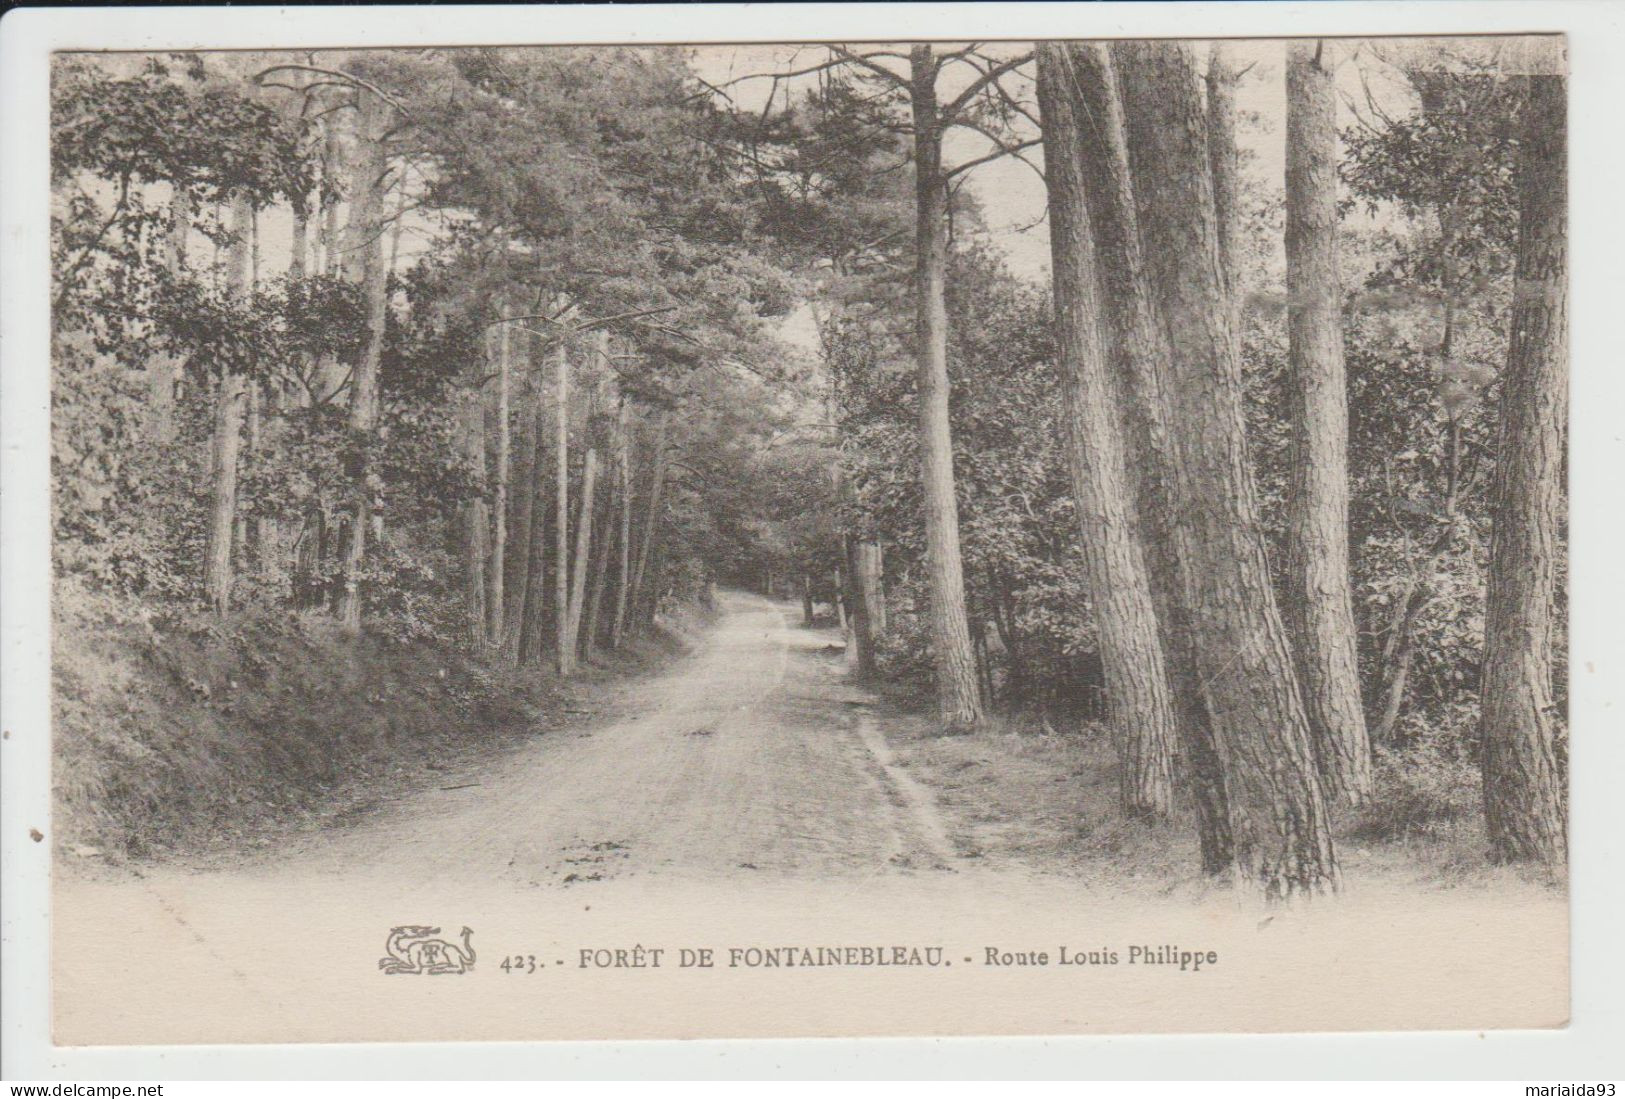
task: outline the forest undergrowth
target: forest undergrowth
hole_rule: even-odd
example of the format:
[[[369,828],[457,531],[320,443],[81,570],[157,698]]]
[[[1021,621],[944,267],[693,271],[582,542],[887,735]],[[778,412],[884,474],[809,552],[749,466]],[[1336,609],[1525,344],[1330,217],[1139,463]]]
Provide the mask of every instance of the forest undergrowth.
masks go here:
[[[238,614],[222,619],[207,612],[143,606],[82,591],[60,592],[53,641],[56,756],[54,842],[61,865],[96,866],[155,860],[208,861],[271,846],[287,834],[351,824],[404,797],[438,785],[530,739],[590,717],[602,691],[619,682],[652,673],[686,652],[708,613],[695,604],[664,614],[653,630],[614,653],[598,653],[567,685],[548,667],[511,668],[477,659],[452,645],[396,636],[380,626],[349,636],[322,613]]]

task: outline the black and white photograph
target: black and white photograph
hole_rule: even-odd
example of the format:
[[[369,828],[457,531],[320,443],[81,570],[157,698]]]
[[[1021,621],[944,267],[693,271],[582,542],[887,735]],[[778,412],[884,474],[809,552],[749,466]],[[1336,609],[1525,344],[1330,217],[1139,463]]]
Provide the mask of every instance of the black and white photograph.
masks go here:
[[[60,1046],[1541,1029],[1570,1016],[1569,43],[1562,34],[1290,37],[1284,36],[322,47],[61,49],[49,57],[49,292],[49,815],[27,837],[50,861],[51,1034]]]

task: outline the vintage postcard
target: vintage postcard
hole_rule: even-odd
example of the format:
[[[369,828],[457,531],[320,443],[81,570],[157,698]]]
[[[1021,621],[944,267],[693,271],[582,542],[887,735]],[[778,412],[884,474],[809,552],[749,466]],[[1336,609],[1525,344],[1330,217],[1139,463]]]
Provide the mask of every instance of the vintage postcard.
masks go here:
[[[51,857],[51,1028],[57,1045],[1552,1029],[1570,1020],[1568,619],[1568,44],[1563,36],[1053,38],[660,44],[263,43],[234,51],[151,37],[135,49],[60,49],[50,57],[49,335],[51,816],[31,836]]]

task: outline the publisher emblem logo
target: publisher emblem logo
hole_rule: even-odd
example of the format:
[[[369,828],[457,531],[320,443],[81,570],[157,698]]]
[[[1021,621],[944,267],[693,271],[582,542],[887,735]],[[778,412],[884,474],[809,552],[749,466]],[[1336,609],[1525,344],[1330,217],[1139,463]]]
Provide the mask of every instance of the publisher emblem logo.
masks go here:
[[[457,942],[440,937],[442,928],[419,925],[401,925],[391,929],[385,941],[385,957],[378,960],[378,968],[385,974],[460,974],[473,971],[476,955],[471,942],[472,930],[466,926],[462,927]]]

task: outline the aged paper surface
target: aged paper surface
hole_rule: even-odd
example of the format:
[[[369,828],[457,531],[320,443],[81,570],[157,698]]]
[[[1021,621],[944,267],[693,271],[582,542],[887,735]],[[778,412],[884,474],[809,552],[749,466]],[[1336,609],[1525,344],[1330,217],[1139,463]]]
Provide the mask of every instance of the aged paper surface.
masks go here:
[[[1334,864],[1272,871],[1244,853],[1216,876],[1205,874],[1183,758],[1151,823],[1122,813],[1109,684],[1092,630],[1055,643],[1060,672],[1017,666],[1052,617],[1084,618],[1087,583],[1039,570],[1007,607],[989,602],[999,567],[1022,568],[1026,518],[982,536],[967,572],[985,717],[966,733],[939,718],[922,532],[885,533],[896,648],[859,637],[857,551],[832,550],[780,512],[743,565],[722,534],[796,432],[851,432],[829,451],[873,450],[838,476],[877,482],[905,450],[848,407],[828,408],[838,309],[882,302],[906,334],[914,314],[875,285],[909,289],[908,241],[857,240],[841,213],[907,199],[872,188],[730,237],[764,155],[837,156],[760,132],[738,175],[662,206],[641,190],[650,159],[695,155],[680,107],[616,84],[655,59],[606,47],[58,55],[56,105],[81,162],[57,180],[57,285],[162,268],[168,185],[100,181],[113,147],[171,165],[204,155],[127,136],[103,110],[138,110],[107,86],[239,95],[268,112],[188,114],[216,146],[180,240],[201,297],[154,298],[152,328],[112,331],[104,292],[56,333],[57,497],[78,518],[188,446],[190,504],[145,485],[134,498],[175,528],[149,544],[90,520],[57,536],[56,724],[51,1017],[60,1045],[1422,1030],[1560,1027],[1569,1020],[1569,909],[1563,871],[1538,858],[1492,859],[1478,791],[1478,666],[1492,506],[1485,455],[1497,437],[1496,377],[1507,362],[1519,238],[1493,219],[1521,208],[1512,182],[1453,197],[1429,173],[1464,169],[1463,134],[1515,159],[1527,80],[1563,74],[1561,38],[1324,40],[1349,231],[1340,241],[1355,443],[1354,520],[1376,548],[1355,585],[1368,724],[1387,729],[1367,805],[1330,811]],[[1005,65],[1010,83],[943,146],[979,242],[999,253],[1011,284],[1048,295],[1053,280],[1031,43],[936,43],[945,103]],[[1238,354],[1250,380],[1287,359],[1282,179],[1290,170],[1284,40],[1228,44],[1245,248]],[[398,282],[375,297],[423,346],[322,343],[315,334],[347,323],[268,303],[297,341],[242,352],[281,363],[244,402],[238,528],[226,521],[226,616],[211,627],[210,487],[218,483],[219,366],[243,328],[223,306],[298,277],[383,288],[382,258]],[[762,118],[840,72],[884,105],[879,131],[913,137],[897,97],[913,44],[897,46],[700,46],[661,56],[711,110]],[[536,477],[532,520],[546,598],[574,612],[498,621],[478,660],[460,651],[457,541],[469,499],[488,507],[482,537],[514,545],[510,460]],[[448,452],[479,435],[481,486],[388,451],[354,572],[353,466],[334,461],[332,497],[298,479],[346,447],[344,430],[294,437],[326,407],[352,432],[368,355],[391,427]],[[475,299],[539,325],[580,324],[567,377],[541,335],[478,336],[474,369],[428,397],[404,377],[442,352],[426,332]],[[671,551],[637,533],[620,561],[579,535],[589,447],[603,482],[630,436],[632,499],[673,523]],[[296,120],[316,169],[299,215],[279,180],[234,209],[273,118]],[[550,631],[579,624],[602,560],[605,650],[560,676]],[[630,660],[608,654],[616,575],[658,588]],[[706,388],[706,370],[737,361],[805,363],[789,393]],[[1052,437],[976,436],[956,462],[1065,464]],[[132,425],[149,451],[108,472],[77,429],[100,418]],[[103,383],[93,364],[130,356],[130,340],[179,381],[160,392]],[[1359,426],[1398,407],[1427,428],[1383,465]],[[569,141],[615,160],[619,207],[605,215]],[[1417,680],[1386,723],[1396,632],[1413,628]],[[879,381],[863,413],[912,426],[914,394]],[[1000,354],[950,345],[948,375],[971,392]],[[153,219],[115,250],[77,201],[108,216]],[[482,132],[478,96],[495,116],[522,98],[535,127]],[[520,244],[461,246],[473,209]],[[1260,459],[1266,526],[1288,462]],[[601,217],[580,240],[537,234],[527,217],[573,226]],[[382,643],[351,649],[346,595]],[[1194,82],[1218,62],[1200,41],[1182,47]],[[786,191],[831,171],[776,163]],[[682,264],[638,266],[675,232]],[[807,239],[843,232],[840,257],[811,257]],[[1239,750],[1225,762],[1231,791],[1252,790]],[[195,335],[160,350],[153,333],[167,323]],[[1537,553],[1538,573],[1562,567],[1561,540]],[[485,612],[505,565],[481,566]],[[876,489],[876,523],[908,511]],[[812,497],[813,519],[834,521],[839,502]],[[597,522],[612,544],[621,515],[611,503]],[[1199,684],[1221,700],[1226,660]],[[614,435],[621,395],[638,422]],[[1299,776],[1326,806],[1332,781]],[[1416,118],[1407,145],[1378,139]],[[320,698],[297,714],[276,694]],[[757,326],[718,315],[738,303]]]

